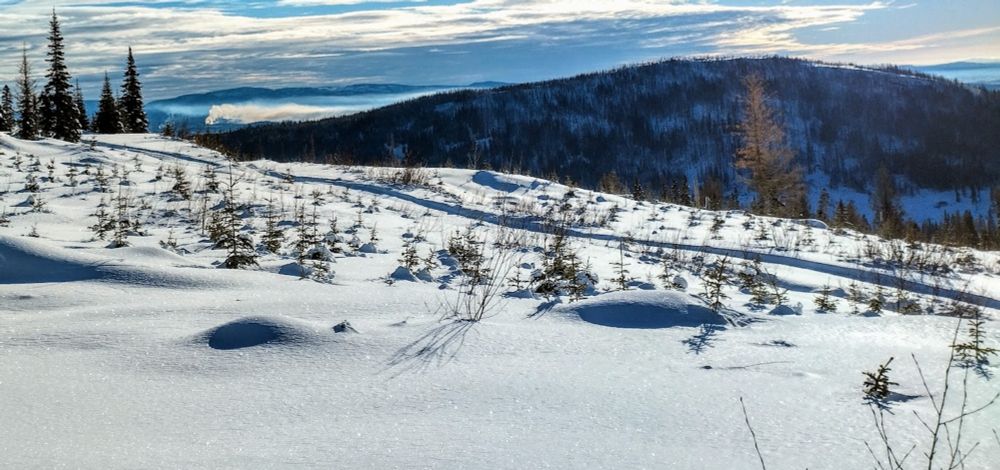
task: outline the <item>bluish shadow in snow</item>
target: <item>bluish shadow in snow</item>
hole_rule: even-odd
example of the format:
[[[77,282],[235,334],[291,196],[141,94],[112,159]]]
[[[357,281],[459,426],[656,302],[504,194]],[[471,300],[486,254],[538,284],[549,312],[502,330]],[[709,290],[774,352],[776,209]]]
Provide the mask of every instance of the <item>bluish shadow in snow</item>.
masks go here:
[[[488,187],[497,191],[505,192],[509,193],[514,192],[520,189],[534,189],[542,184],[536,180],[527,185],[518,184],[501,175],[486,171],[479,171],[473,175],[472,181],[482,186]]]
[[[270,344],[288,344],[304,342],[308,338],[317,334],[312,328],[304,323],[280,317],[247,317],[234,320],[209,330],[199,336],[199,342],[206,342],[210,348],[221,350],[229,350],[246,348]]]
[[[714,343],[718,340],[717,336],[719,331],[725,330],[725,327],[718,325],[702,325],[699,333],[681,342],[688,347],[690,353],[699,354],[714,346]]]
[[[880,399],[872,398],[866,398],[862,401],[868,405],[893,414],[892,411],[893,407],[898,403],[904,403],[921,397],[921,395],[911,395],[895,392],[890,392],[888,396]]]
[[[261,345],[280,340],[282,336],[281,330],[274,325],[252,322],[242,322],[240,323],[232,323],[220,326],[209,336],[208,341],[209,346],[214,349],[226,350],[237,349]]]
[[[53,254],[51,247],[39,241],[7,237],[0,237],[0,284],[22,284],[56,282],[68,282],[95,279],[101,277],[98,263],[78,257],[68,256],[61,257],[57,254]]]
[[[667,309],[657,306],[642,305],[622,307],[609,305],[583,309],[579,311],[580,318],[587,322],[605,326],[621,328],[637,328],[641,329],[679,327],[698,327],[704,325],[721,325],[727,323],[720,315],[709,308],[695,305],[688,305],[684,311]]]
[[[458,353],[464,344],[468,332],[475,326],[476,322],[457,320],[442,324],[432,329],[395,353],[389,363],[389,368],[399,368],[396,377],[404,372],[422,370],[431,365],[444,365],[451,361]]]
[[[724,316],[705,305],[703,301],[687,294],[671,291],[623,291],[601,295],[556,308],[561,312],[570,316],[574,315],[586,322],[598,325],[618,328],[649,329],[679,327],[699,327],[703,325],[724,325],[728,323]]]

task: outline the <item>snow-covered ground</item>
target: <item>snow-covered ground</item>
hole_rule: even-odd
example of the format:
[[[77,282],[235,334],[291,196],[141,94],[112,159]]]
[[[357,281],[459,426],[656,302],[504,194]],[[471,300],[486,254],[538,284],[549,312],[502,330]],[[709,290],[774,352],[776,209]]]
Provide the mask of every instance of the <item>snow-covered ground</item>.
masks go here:
[[[890,378],[896,383],[885,425],[898,452],[917,446],[908,463],[922,463],[930,435],[913,413],[931,421],[933,409],[911,354],[919,361],[931,391],[939,397],[957,320],[946,315],[957,296],[985,306],[987,344],[1000,348],[1000,254],[889,242],[848,232],[731,212],[718,213],[634,201],[527,177],[453,169],[422,169],[414,185],[392,183],[398,170],[257,162],[231,164],[207,149],[152,135],[85,136],[85,143],[25,142],[0,134],[0,258],[0,463],[7,468],[756,468],[760,465],[739,399],[743,400],[768,468],[870,468],[876,465],[865,443],[884,456],[870,407],[863,402],[862,375],[894,356]],[[580,300],[534,295],[507,285],[482,322],[455,321],[446,314],[463,300],[463,277],[446,249],[457,230],[485,240],[496,271],[524,280],[543,267],[552,218],[572,219],[566,231],[570,249],[597,281]],[[201,228],[202,213],[218,206],[223,195],[206,190],[206,166],[224,183],[234,176],[246,232],[260,243],[268,201],[280,212],[287,239],[279,254],[260,252],[259,267],[246,270],[219,269],[226,250],[214,249]],[[756,304],[732,280],[718,314],[703,301],[705,275],[724,258],[736,273],[753,258],[787,297],[783,307]],[[342,253],[300,267],[291,247],[296,205],[316,213],[324,234],[336,216]],[[966,447],[979,442],[964,468],[995,469],[1000,457],[1000,405],[966,419],[961,436]],[[102,198],[111,211],[119,191],[130,198],[129,216],[143,223],[126,248],[111,248],[91,230]],[[1000,390],[996,366],[952,369],[949,416],[957,412],[966,373],[969,408],[982,405]],[[837,312],[817,313],[814,290],[827,285],[840,297],[852,289],[886,297],[880,315],[839,297]],[[407,246],[436,261],[425,271],[401,272],[400,257]],[[171,191],[174,167],[183,168],[194,189],[189,201]],[[616,293],[617,262],[624,265],[629,290]],[[333,272],[321,280],[301,278],[318,264]],[[106,194],[95,190],[97,168],[111,181]],[[509,251],[491,246],[502,234],[518,241]],[[37,192],[24,189],[30,174],[39,182]],[[356,331],[334,332],[344,320]]]

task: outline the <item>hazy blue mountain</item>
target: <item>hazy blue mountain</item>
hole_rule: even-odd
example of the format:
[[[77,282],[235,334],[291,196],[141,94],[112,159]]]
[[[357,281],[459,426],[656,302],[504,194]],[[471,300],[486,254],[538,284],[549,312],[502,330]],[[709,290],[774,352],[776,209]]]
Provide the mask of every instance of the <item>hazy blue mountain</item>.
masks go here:
[[[959,62],[921,66],[909,66],[912,70],[944,77],[975,85],[980,85],[992,89],[1000,89],[1000,62],[976,62],[967,61],[963,62]]]

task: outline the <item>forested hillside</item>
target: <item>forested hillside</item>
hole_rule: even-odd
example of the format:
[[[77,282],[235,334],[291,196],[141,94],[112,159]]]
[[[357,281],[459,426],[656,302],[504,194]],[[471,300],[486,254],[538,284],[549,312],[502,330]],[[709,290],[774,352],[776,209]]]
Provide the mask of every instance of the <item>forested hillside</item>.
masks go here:
[[[799,162],[813,173],[829,175],[828,185],[869,192],[873,174],[883,166],[893,170],[904,194],[918,189],[955,190],[984,189],[1000,179],[1000,94],[895,68],[867,69],[784,58],[711,60],[671,60],[559,80],[478,91],[465,91],[431,96],[351,116],[314,122],[280,124],[251,128],[217,136],[226,148],[246,158],[265,156],[277,160],[332,160],[374,164],[391,157],[427,165],[485,166],[540,175],[557,175],[587,186],[595,186],[603,175],[614,171],[627,185],[637,180],[653,194],[686,176],[693,192],[707,180],[719,179],[729,191],[737,184],[731,161],[739,139],[734,130],[740,117],[741,78],[755,72],[764,78]]]

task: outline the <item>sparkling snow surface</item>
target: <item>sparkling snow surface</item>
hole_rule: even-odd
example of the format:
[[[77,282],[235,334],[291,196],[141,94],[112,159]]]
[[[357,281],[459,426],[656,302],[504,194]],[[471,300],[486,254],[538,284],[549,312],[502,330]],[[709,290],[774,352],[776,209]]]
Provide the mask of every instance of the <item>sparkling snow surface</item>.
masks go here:
[[[893,402],[886,424],[898,451],[919,445],[911,459],[918,465],[929,436],[912,412],[929,420],[932,409],[910,355],[916,355],[934,393],[940,392],[956,320],[940,315],[901,315],[893,312],[896,284],[939,313],[947,309],[947,295],[968,289],[987,307],[989,343],[1000,348],[1000,255],[923,247],[935,256],[973,255],[978,261],[946,275],[908,275],[888,265],[865,261],[865,249],[888,246],[873,238],[727,212],[717,236],[710,233],[716,213],[628,200],[527,177],[453,169],[427,169],[430,185],[409,187],[381,182],[388,170],[261,161],[231,165],[214,153],[184,142],[148,135],[86,136],[83,144],[22,141],[0,134],[0,210],[10,221],[0,234],[0,468],[759,468],[738,399],[742,396],[768,468],[842,469],[875,467],[864,441],[879,449],[871,412],[862,400],[862,373],[891,358],[896,393],[915,398]],[[420,233],[419,256],[444,249],[450,235],[469,226],[489,237],[501,220],[513,221],[531,248],[547,244],[537,214],[565,202],[599,215],[620,211],[608,227],[576,226],[569,232],[573,249],[598,276],[597,293],[578,302],[521,295],[505,296],[492,316],[479,323],[442,321],[444,306],[458,296],[456,275],[444,262],[423,279],[397,273],[404,240]],[[158,166],[183,166],[197,193],[205,165],[214,166],[223,182],[231,171],[240,178],[238,194],[258,216],[272,195],[290,222],[296,202],[312,210],[313,191],[319,191],[321,229],[334,214],[343,233],[361,217],[357,238],[367,243],[374,226],[378,239],[367,253],[334,255],[332,281],[300,280],[291,253],[263,255],[254,270],[226,270],[215,267],[225,256],[198,229],[199,193],[189,203],[170,194],[171,176],[153,181]],[[699,249],[708,263],[726,253],[737,266],[745,253],[757,253],[789,294],[785,310],[749,305],[749,295],[729,286],[722,315],[707,309],[700,278],[685,268],[677,272],[688,285],[686,294],[664,289],[660,256],[676,252],[689,262]],[[97,166],[131,170],[124,190],[147,207],[138,209],[148,235],[130,237],[131,247],[111,249],[90,230],[99,201],[115,194],[94,192],[92,175]],[[886,284],[887,308],[881,315],[851,315],[848,301],[840,297],[838,312],[816,313],[813,290],[826,285],[845,290],[853,279]],[[965,443],[980,442],[964,468],[994,469],[1000,460],[1000,405],[965,422]],[[969,406],[978,406],[1000,390],[996,365],[968,377]],[[45,211],[33,211],[23,182],[36,155]],[[635,281],[636,290],[609,294],[620,258]],[[540,249],[527,249],[518,260],[523,278],[543,265]],[[76,188],[68,186],[67,170],[91,165]],[[965,369],[952,370],[953,406]],[[259,242],[262,218],[245,219]],[[618,237],[627,233],[635,241],[620,255]],[[358,331],[335,333],[332,326],[346,320]],[[57,181],[48,181],[48,162],[54,162]],[[176,250],[160,247],[173,234]]]

